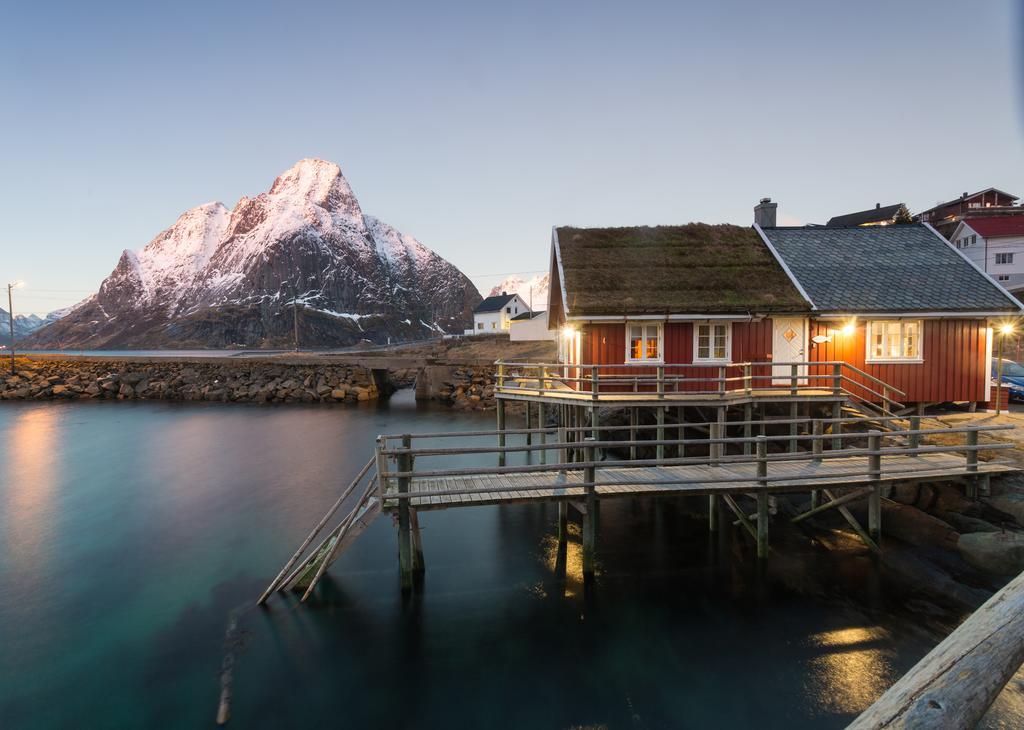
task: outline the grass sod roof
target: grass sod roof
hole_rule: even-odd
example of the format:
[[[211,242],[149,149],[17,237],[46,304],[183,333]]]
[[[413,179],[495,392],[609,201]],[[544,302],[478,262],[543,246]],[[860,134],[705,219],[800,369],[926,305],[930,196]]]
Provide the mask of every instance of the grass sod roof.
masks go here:
[[[754,229],[727,224],[715,225],[693,223],[680,226],[603,228],[556,228],[564,276],[569,315],[574,317],[637,314],[726,314],[755,312],[806,311],[811,307],[795,287]]]

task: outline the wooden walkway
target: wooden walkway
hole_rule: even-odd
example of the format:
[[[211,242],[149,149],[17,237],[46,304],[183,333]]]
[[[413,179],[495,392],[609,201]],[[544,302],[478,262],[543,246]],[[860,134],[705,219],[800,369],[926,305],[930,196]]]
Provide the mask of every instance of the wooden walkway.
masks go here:
[[[984,476],[1017,470],[1013,466],[981,462],[971,471],[964,456],[944,453],[881,457],[882,474],[876,481],[869,474],[869,456],[854,456],[813,461],[809,459],[773,462],[769,466],[767,491],[773,493],[806,492],[823,486],[838,490],[863,486],[877,481],[885,483]],[[427,510],[536,501],[578,500],[584,498],[587,490],[573,485],[583,482],[582,469],[563,472],[503,473],[480,473],[439,477],[414,477],[410,479],[410,505],[419,510]],[[647,495],[707,495],[752,493],[760,489],[756,476],[757,463],[752,461],[716,464],[691,464],[671,466],[596,468],[596,495],[601,498]],[[416,498],[416,493],[444,493]],[[394,507],[394,500],[386,500],[385,507]],[[459,493],[469,490],[481,490],[477,493]]]

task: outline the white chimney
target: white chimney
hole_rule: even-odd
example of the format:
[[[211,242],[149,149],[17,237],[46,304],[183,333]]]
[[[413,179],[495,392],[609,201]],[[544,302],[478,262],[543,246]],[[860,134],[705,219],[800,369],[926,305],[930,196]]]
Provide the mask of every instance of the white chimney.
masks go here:
[[[754,223],[763,228],[772,228],[776,227],[776,213],[778,204],[771,201],[771,199],[766,197],[761,199],[759,203],[754,209]]]

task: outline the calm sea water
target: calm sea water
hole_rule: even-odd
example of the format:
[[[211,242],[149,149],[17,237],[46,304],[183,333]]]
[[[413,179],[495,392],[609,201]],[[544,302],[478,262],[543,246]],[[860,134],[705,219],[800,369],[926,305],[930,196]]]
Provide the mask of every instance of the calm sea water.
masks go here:
[[[0,412],[0,724],[4,728],[197,728],[214,726],[226,624],[235,610],[242,633],[235,660],[232,727],[507,728],[842,727],[941,638],[941,626],[957,620],[923,598],[905,595],[866,559],[837,556],[777,530],[767,573],[759,575],[744,541],[710,537],[696,503],[622,500],[602,504],[599,538],[600,574],[592,588],[582,585],[578,534],[560,557],[554,538],[556,509],[538,505],[475,508],[426,513],[421,517],[427,570],[422,590],[404,599],[398,585],[395,530],[389,519],[380,518],[338,562],[311,602],[300,607],[292,597],[274,597],[266,610],[252,608],[254,599],[369,454],[375,434],[489,427],[492,417],[417,406],[406,391],[387,403],[332,407],[133,403],[2,404]]]

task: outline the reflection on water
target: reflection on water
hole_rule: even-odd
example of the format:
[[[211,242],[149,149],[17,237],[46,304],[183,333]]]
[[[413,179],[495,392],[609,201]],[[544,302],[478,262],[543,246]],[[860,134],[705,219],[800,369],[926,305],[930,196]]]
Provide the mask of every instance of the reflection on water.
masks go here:
[[[388,518],[378,520],[340,557],[308,603],[299,607],[294,596],[275,596],[266,610],[252,610],[253,601],[371,452],[376,434],[490,428],[493,416],[417,406],[406,393],[389,402],[352,407],[139,403],[0,404],[0,727],[203,727],[215,716],[226,617],[238,608],[245,645],[237,651],[232,725],[245,728],[322,726],[448,728],[680,727],[840,728],[940,639],[915,630],[899,585],[891,580],[865,605],[869,575],[825,550],[785,545],[785,529],[772,527],[774,552],[766,573],[755,570],[749,542],[729,530],[709,537],[705,518],[687,500],[614,499],[600,505],[597,581],[584,588],[579,521],[571,511],[568,541],[559,550],[555,505],[493,506],[421,513],[427,570],[420,592],[403,598],[398,589],[395,528]]]
[[[811,686],[821,709],[836,713],[857,713],[864,710],[898,678],[892,671],[891,638],[886,631],[878,627],[856,626],[813,634],[809,639],[810,645],[821,648],[822,654],[811,661]]]
[[[16,415],[4,445],[8,487],[0,495],[3,505],[3,543],[4,559],[11,561],[16,574],[26,579],[40,572],[31,570],[30,562],[45,561],[47,551],[42,548],[50,541],[57,519],[53,512],[53,503],[59,460],[56,455],[57,423],[60,413],[55,409],[38,408],[22,411]]]

